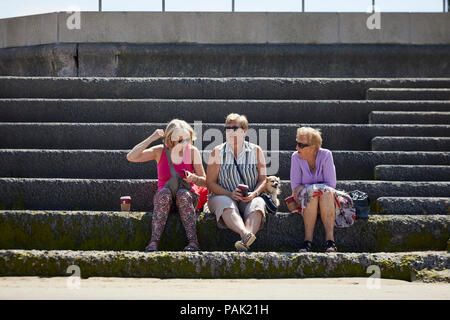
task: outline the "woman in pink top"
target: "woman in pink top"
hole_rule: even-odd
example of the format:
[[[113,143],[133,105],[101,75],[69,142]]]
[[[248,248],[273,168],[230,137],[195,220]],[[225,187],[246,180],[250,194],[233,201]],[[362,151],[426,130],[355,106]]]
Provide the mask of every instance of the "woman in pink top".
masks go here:
[[[164,138],[164,143],[170,155],[174,168],[181,177],[186,173],[184,180],[190,184],[193,189],[196,186],[206,186],[206,176],[202,163],[202,159],[199,150],[191,144],[195,139],[195,135],[191,126],[182,120],[174,119],[167,126],[165,132],[161,129],[157,129],[152,135],[145,140],[134,147],[127,155],[127,160],[134,162],[143,162],[154,160],[157,162],[158,181],[158,190],[153,198],[154,208],[152,218],[152,232],[150,242],[145,249],[145,251],[157,251],[161,235],[164,229],[173,200],[175,200],[189,243],[184,249],[187,251],[197,251],[201,249],[197,238],[196,227],[196,217],[195,207],[198,201],[198,196],[193,190],[179,189],[176,195],[176,199],[172,199],[172,194],[170,190],[164,186],[171,176],[168,160],[162,144],[146,149],[151,143],[161,138]]]
[[[301,191],[313,184],[324,184],[329,187],[335,189],[336,185],[336,172],[331,150],[321,148],[322,142],[320,131],[309,127],[302,127],[297,130],[297,141],[296,152],[292,153],[290,175],[292,195],[297,203],[299,202],[298,198]],[[312,245],[313,233],[319,208],[321,217],[325,230],[326,238],[325,249],[328,253],[337,251],[334,239],[334,227],[336,215],[335,210],[335,198],[333,192],[325,192],[313,197],[305,209],[302,215],[304,220],[305,236],[303,245],[300,249],[300,252],[306,252],[311,251]]]

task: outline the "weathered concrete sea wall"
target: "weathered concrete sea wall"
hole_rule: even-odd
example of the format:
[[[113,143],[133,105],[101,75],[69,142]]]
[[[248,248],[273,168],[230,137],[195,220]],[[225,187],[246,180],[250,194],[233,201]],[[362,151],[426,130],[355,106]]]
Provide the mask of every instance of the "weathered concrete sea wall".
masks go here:
[[[247,76],[266,77],[270,76],[289,77],[442,77],[450,75],[450,21],[448,13],[380,13],[380,29],[369,29],[366,22],[370,14],[362,13],[225,13],[213,12],[209,13],[187,12],[183,13],[131,12],[79,12],[79,28],[69,28],[74,17],[72,13],[60,12],[0,20],[0,55],[0,75],[55,76],[102,76],[147,77],[182,76],[205,77]]]

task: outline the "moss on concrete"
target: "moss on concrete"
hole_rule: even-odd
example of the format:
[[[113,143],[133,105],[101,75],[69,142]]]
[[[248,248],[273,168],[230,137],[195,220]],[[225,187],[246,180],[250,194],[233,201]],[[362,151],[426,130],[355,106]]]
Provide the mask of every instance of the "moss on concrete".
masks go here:
[[[293,278],[316,277],[369,277],[366,271],[368,266],[373,265],[379,266],[381,271],[380,278],[408,280],[449,281],[448,273],[450,255],[446,253],[388,253],[373,254],[361,253],[340,253],[336,254],[314,253],[299,254],[270,252],[266,253],[210,252],[191,253],[187,252],[161,252],[147,253],[128,251],[115,252],[111,251],[75,251],[0,250],[0,274],[4,276],[69,276],[66,272],[68,266],[74,264],[79,266],[83,278],[95,276],[110,277],[206,278]],[[422,267],[413,267],[414,261],[421,261]],[[410,279],[413,272],[416,276]]]
[[[422,270],[414,270],[414,274],[416,281],[424,282],[428,283],[441,282],[445,282],[450,283],[450,271],[449,269],[439,270],[435,270],[426,268]]]
[[[124,213],[120,212],[54,211],[40,211],[27,210],[23,211],[0,211],[0,248],[33,249],[108,250],[132,250],[143,251],[151,236],[151,214],[147,212]],[[336,241],[340,252],[387,252],[419,250],[446,250],[448,246],[450,217],[444,216],[404,216],[374,215],[365,221],[358,220],[351,228],[336,229]],[[295,216],[269,216],[266,228],[257,234],[257,240],[252,246],[251,250],[258,251],[296,252],[303,236],[303,224]],[[198,217],[197,232],[202,250],[211,251],[234,251],[234,242],[239,239],[238,235],[230,230],[218,229],[214,215],[204,213]],[[187,243],[185,231],[177,212],[171,212],[162,237],[160,246],[160,250],[182,250]],[[322,244],[324,235],[323,228],[318,222],[315,233],[314,250],[323,252]]]

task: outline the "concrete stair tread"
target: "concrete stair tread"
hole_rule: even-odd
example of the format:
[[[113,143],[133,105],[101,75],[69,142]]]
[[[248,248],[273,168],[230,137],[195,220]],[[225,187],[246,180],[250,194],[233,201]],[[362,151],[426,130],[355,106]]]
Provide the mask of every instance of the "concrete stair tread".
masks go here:
[[[445,166],[439,165],[379,165],[375,166],[375,178],[379,180],[393,180],[416,181],[450,181],[450,164]]]
[[[83,210],[116,210],[120,209],[119,198],[124,195],[132,196],[132,210],[142,210],[147,211],[153,208],[152,202],[153,196],[157,189],[157,179],[87,179],[65,178],[0,178],[0,187],[3,191],[0,204],[0,208],[6,209],[17,208],[24,209]],[[381,197],[448,197],[450,188],[450,181],[429,181],[425,182],[409,181],[385,181],[363,180],[338,180],[336,189],[348,191],[359,190],[366,192],[371,200],[371,212],[377,212],[377,199]],[[282,180],[279,211],[287,210],[283,199],[291,195],[291,188],[288,180]],[[449,211],[443,204],[439,204],[439,213]]]
[[[403,136],[377,136],[372,138],[371,143],[373,151],[415,151],[419,150],[426,151],[446,151],[450,150],[450,137],[446,136],[438,137],[425,137]]]
[[[450,165],[435,165],[431,164],[423,165],[417,165],[399,164],[381,164],[374,167],[377,168],[393,167],[400,168],[434,168],[445,169],[449,168]]]
[[[450,112],[428,111],[372,111],[369,115],[369,123],[372,124],[384,123],[385,124],[446,124],[450,123]]]
[[[22,96],[69,97],[79,98],[86,97],[111,96],[115,98],[126,96],[133,97],[187,97],[204,97],[212,98],[220,96],[226,98],[253,97],[273,97],[277,99],[284,99],[288,97],[305,97],[309,99],[316,99],[325,96],[336,98],[346,97],[364,99],[367,89],[374,87],[450,87],[450,78],[330,78],[262,77],[154,77],[38,77],[21,77],[8,76],[0,78],[0,97]]]
[[[429,114],[446,115],[450,115],[450,112],[440,111],[371,111],[371,113],[376,114],[386,114],[401,115],[405,114],[406,115],[418,115]]]
[[[393,197],[385,196],[377,198],[376,203],[376,212],[379,214],[398,215],[396,214],[417,215],[433,215],[435,214],[450,215],[450,193],[448,197]]]
[[[130,149],[135,145],[149,136],[154,130],[166,127],[167,123],[17,123],[9,123],[1,122],[0,127],[0,148],[40,148],[63,149]],[[450,125],[412,125],[408,124],[398,125],[390,125],[346,124],[336,123],[330,124],[316,123],[262,124],[250,124],[249,132],[257,136],[265,129],[267,134],[267,146],[277,150],[285,150],[290,149],[298,127],[306,125],[314,127],[321,130],[325,148],[333,150],[370,150],[371,141],[374,137],[383,135],[392,136],[450,136]],[[194,130],[200,130],[204,132],[209,129],[215,129],[209,132],[218,138],[218,144],[225,139],[223,133],[223,123],[202,123],[193,125]],[[279,142],[278,146],[270,146],[272,138]],[[202,150],[211,143],[203,141]],[[342,137],[351,137],[352,140],[346,139]]]
[[[181,118],[189,122],[199,120],[198,114],[202,115],[201,119],[206,123],[222,123],[228,113],[234,112],[246,114],[251,123],[286,123],[292,121],[292,117],[300,117],[304,122],[319,123],[350,123],[367,124],[371,112],[396,110],[401,111],[427,111],[444,112],[450,110],[450,101],[377,101],[355,100],[255,100],[243,99],[234,100],[227,99],[0,99],[0,110],[3,122],[43,122],[50,123],[54,122],[109,123],[121,123],[125,122],[136,123],[165,121],[169,118]],[[265,117],[265,113],[271,113],[271,118]],[[212,108],[216,112],[209,112]]]
[[[151,237],[151,211],[122,212],[118,211],[52,210],[1,210],[0,215],[0,249],[32,249],[109,250],[143,250]],[[353,226],[346,228],[335,228],[335,240],[340,252],[377,252],[381,251],[392,252],[422,250],[446,250],[450,232],[450,215],[371,215],[368,220],[356,220]],[[285,213],[278,213],[274,215],[268,214],[263,228],[257,233],[257,239],[251,248],[256,251],[297,251],[303,241],[304,235],[303,218],[297,214]],[[217,227],[215,216],[207,209],[197,218],[197,230],[198,238],[203,250],[234,251],[234,243],[240,237],[229,229],[224,230]],[[169,215],[160,244],[161,250],[182,250],[186,244],[185,232],[178,214],[172,211]],[[314,232],[313,249],[323,251],[325,236],[322,223],[318,218]]]
[[[444,88],[380,88],[368,88],[366,95],[367,99],[378,100],[395,100],[393,99],[402,100],[450,100],[450,87]]]
[[[156,163],[152,161],[142,163],[130,162],[126,160],[126,155],[130,150],[109,150],[91,149],[77,150],[55,149],[0,149],[0,177],[39,177],[48,178],[52,177],[71,178],[151,178],[157,176]],[[409,171],[415,172],[425,167],[435,168],[446,165],[450,162],[450,152],[416,152],[376,151],[333,151],[333,158],[336,169],[338,180],[350,180],[355,179],[359,180],[374,179],[374,170],[388,170],[389,166],[404,165],[412,165],[418,167]],[[290,163],[293,150],[285,151],[265,151],[268,175],[276,175],[283,179],[290,179]],[[203,164],[205,168],[211,151],[201,151],[203,158]],[[438,180],[445,180],[445,176],[441,176]],[[379,164],[388,166],[378,168]]]
[[[384,88],[378,87],[380,88],[369,88],[368,91],[419,91],[417,92],[424,91],[437,91],[450,92],[450,88],[403,88]]]
[[[424,280],[450,282],[448,273],[450,253],[443,251],[404,252],[394,253],[321,253],[297,253],[253,252],[249,253],[227,252],[176,252],[170,251],[146,253],[135,251],[80,251],[58,250],[0,250],[0,262],[4,276],[67,276],[67,267],[72,264],[80,266],[81,278],[96,277],[145,277],[168,278],[294,278],[317,277],[367,277],[368,266],[379,266],[381,278],[407,280],[407,281]]]

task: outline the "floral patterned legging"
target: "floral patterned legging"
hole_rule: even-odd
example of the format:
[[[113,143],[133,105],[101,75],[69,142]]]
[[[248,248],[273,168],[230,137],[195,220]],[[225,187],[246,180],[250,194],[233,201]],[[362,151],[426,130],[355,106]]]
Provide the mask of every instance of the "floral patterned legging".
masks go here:
[[[195,209],[196,204],[198,201],[198,195],[185,189],[178,189],[176,196],[176,203],[184,228],[185,228],[187,237],[189,241],[197,241],[196,224],[197,217]],[[167,188],[163,188],[156,192],[153,202],[154,203],[154,207],[152,219],[152,228],[151,241],[159,241],[165,226],[173,200],[171,191]]]

